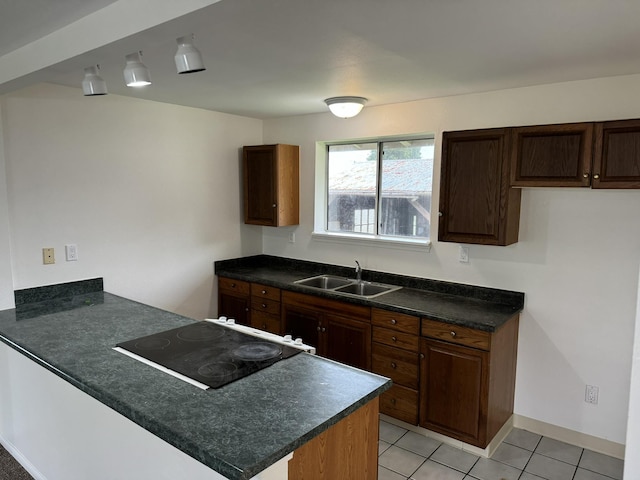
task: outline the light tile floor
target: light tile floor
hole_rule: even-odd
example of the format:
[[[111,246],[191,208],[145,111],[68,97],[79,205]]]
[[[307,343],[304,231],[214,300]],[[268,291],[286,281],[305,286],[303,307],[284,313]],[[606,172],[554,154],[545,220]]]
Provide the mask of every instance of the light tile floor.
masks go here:
[[[384,421],[380,421],[379,461],[378,480],[576,480],[622,480],[624,461],[520,429],[513,429],[491,458],[483,458],[441,443],[435,440]]]

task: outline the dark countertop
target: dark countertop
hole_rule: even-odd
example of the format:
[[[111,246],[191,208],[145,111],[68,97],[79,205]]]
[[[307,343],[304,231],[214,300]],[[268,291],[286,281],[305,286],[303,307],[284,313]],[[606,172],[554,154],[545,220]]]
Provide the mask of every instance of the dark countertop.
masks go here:
[[[295,281],[317,275],[326,274],[354,278],[354,268],[305,261],[265,255],[253,256],[215,262],[215,274],[221,276],[268,285],[286,290],[302,293],[419,316],[485,331],[493,332],[515,315],[522,311],[524,303],[524,293],[385,273],[365,270],[363,276],[363,280],[400,286],[404,288],[369,299],[352,297],[295,284]]]
[[[392,384],[388,379],[315,356],[301,353],[217,390],[201,390],[173,377],[112,350],[117,343],[194,322],[190,319],[94,289],[96,282],[85,292],[81,291],[83,282],[74,282],[71,294],[54,293],[54,298],[43,298],[36,289],[16,293],[16,309],[0,311],[0,339],[47,369],[197,460],[230,479],[249,479],[382,393]]]

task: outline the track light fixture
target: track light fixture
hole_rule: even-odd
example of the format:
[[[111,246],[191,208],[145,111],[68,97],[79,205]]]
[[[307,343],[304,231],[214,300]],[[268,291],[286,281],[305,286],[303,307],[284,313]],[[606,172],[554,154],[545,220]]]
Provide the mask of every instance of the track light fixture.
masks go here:
[[[142,51],[139,51],[126,55],[126,65],[123,72],[126,85],[130,87],[137,87],[149,85],[151,84],[149,69],[141,61]]]
[[[85,75],[82,84],[83,92],[84,96],[92,96],[107,95],[107,91],[106,82],[99,75],[99,65],[84,68]]]
[[[341,97],[333,97],[325,99],[325,102],[334,115],[341,118],[350,118],[359,114],[367,100],[366,98],[354,96],[343,96]]]
[[[193,33],[189,35],[177,38],[178,48],[174,57],[177,73],[182,74],[194,73],[206,70],[201,54],[197,48],[193,44],[195,37]]]

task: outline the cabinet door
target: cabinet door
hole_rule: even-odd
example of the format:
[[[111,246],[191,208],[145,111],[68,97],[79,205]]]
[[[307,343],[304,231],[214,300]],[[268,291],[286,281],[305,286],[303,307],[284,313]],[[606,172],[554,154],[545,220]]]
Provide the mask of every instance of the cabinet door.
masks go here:
[[[325,315],[321,327],[321,332],[326,335],[326,341],[323,355],[329,358],[348,365],[363,369],[370,370],[371,364],[371,325],[366,323],[342,317],[330,315]]]
[[[439,241],[496,245],[507,245],[516,242],[518,237],[520,204],[520,190],[509,187],[509,163],[508,159],[509,133],[507,128],[456,132],[444,132],[441,164],[441,181],[439,231],[438,236]]]
[[[629,120],[625,121],[604,122],[596,124],[593,174],[592,183],[592,188],[640,188],[640,120]]]
[[[249,296],[243,296],[239,295],[235,292],[231,292],[226,290],[219,290],[218,316],[224,316],[235,319],[237,323],[244,325],[250,325],[250,301]]]
[[[320,345],[321,338],[320,336],[321,314],[313,310],[301,308],[300,307],[282,304],[282,312],[284,328],[284,333],[292,335],[293,338],[302,338],[304,343],[316,347],[318,355],[323,355],[323,345]]]
[[[434,340],[421,339],[421,392],[420,425],[424,427],[456,438],[471,444],[480,446],[485,440],[486,434],[487,398],[487,366],[489,353],[471,348],[454,345]]]
[[[243,147],[244,207],[245,223],[270,226],[277,226],[276,181],[276,152],[275,145]]]
[[[513,140],[511,148],[511,186],[520,186],[588,187],[590,182],[593,136],[593,123],[573,123],[568,124],[519,127],[513,129]]]

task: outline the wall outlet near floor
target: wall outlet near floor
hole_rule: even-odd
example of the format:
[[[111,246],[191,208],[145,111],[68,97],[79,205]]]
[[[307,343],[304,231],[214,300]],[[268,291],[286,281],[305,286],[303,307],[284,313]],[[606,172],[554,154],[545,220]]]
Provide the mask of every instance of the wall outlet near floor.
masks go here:
[[[50,264],[55,264],[54,248],[44,248],[42,249],[43,259],[43,264],[47,265]]]
[[[599,388],[600,387],[590,385],[586,385],[585,394],[585,402],[588,403],[596,405],[598,404]]]

